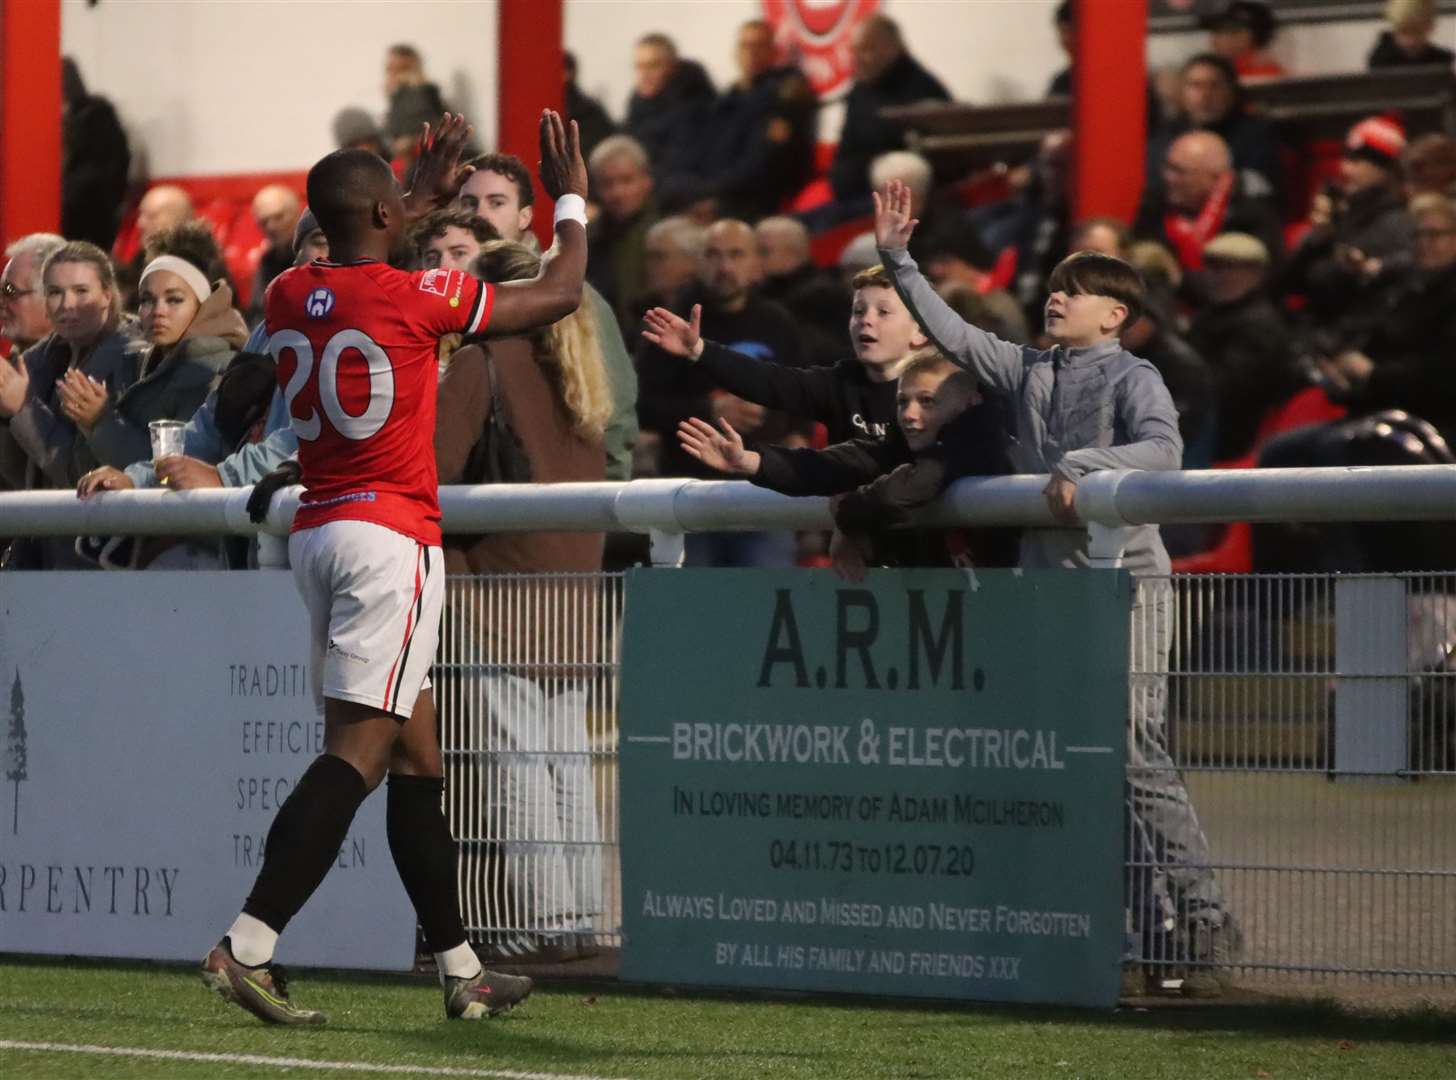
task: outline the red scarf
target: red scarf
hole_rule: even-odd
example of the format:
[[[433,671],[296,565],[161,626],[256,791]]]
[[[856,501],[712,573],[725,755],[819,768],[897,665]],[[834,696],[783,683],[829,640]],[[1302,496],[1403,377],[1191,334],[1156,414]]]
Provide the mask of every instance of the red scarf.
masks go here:
[[[1198,270],[1202,268],[1203,250],[1204,245],[1221,231],[1233,190],[1234,175],[1231,171],[1217,182],[1196,217],[1189,217],[1171,209],[1164,216],[1164,232],[1171,242],[1180,265],[1187,270]]]

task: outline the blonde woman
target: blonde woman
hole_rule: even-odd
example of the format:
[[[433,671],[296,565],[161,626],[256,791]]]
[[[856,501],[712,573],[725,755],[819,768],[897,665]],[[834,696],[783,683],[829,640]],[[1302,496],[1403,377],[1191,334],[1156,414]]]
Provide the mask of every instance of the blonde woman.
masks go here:
[[[493,575],[485,580],[453,579],[448,587],[444,634],[445,656],[467,666],[459,678],[443,670],[439,698],[446,755],[466,763],[451,775],[451,816],[467,850],[501,850],[504,860],[469,870],[463,902],[468,925],[491,927],[498,956],[569,958],[587,944],[602,907],[602,868],[592,753],[587,730],[588,709],[599,690],[600,640],[606,620],[598,587],[604,539],[601,533],[504,532],[475,537],[446,537],[445,556],[449,574]],[[466,344],[451,356],[440,383],[435,444],[440,484],[597,481],[605,479],[604,431],[613,409],[594,320],[586,306],[534,335]],[[515,242],[485,243],[472,271],[491,283],[535,277],[540,257]]]

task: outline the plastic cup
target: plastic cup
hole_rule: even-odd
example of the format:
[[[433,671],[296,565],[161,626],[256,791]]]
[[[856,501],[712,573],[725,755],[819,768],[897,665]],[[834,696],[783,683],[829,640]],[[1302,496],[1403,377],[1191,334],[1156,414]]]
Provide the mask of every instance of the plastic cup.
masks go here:
[[[153,463],[165,457],[181,455],[183,453],[185,424],[177,420],[157,420],[149,423],[149,428]]]

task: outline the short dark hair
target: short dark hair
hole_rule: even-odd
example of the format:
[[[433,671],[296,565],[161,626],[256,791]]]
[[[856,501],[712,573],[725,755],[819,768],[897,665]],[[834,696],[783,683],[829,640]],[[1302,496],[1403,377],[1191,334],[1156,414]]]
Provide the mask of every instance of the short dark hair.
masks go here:
[[[387,200],[396,181],[388,163],[370,151],[346,148],[334,151],[318,161],[309,171],[306,182],[307,202],[325,233],[331,240],[340,242],[358,232],[363,217],[369,213],[375,204]]]
[[[420,53],[413,45],[406,43],[397,43],[390,46],[387,51],[389,54],[393,54],[409,60],[417,64],[422,64],[422,57]]]
[[[1236,68],[1228,59],[1216,53],[1210,51],[1196,54],[1185,61],[1180,69],[1180,75],[1186,75],[1194,66],[1210,66],[1218,70],[1223,76],[1227,83],[1231,85],[1237,94],[1241,86]]]
[[[1063,0],[1056,9],[1054,15],[1054,24],[1059,25],[1075,26],[1075,6],[1072,0]]]
[[[447,230],[453,227],[460,228],[472,234],[476,241],[481,244],[500,239],[500,234],[488,221],[467,211],[447,208],[430,212],[410,229],[409,238],[416,251],[421,253],[430,240],[444,236]]]
[[[1109,297],[1125,305],[1128,313],[1122,325],[1126,326],[1136,321],[1146,307],[1146,287],[1141,275],[1133,266],[1121,259],[1093,252],[1078,252],[1065,257],[1053,270],[1047,282],[1048,293],[1063,292],[1069,295],[1088,295]]]
[[[489,171],[510,179],[517,188],[520,208],[533,206],[534,196],[531,176],[523,161],[517,155],[502,153],[487,153],[476,158],[469,162],[477,171]]]

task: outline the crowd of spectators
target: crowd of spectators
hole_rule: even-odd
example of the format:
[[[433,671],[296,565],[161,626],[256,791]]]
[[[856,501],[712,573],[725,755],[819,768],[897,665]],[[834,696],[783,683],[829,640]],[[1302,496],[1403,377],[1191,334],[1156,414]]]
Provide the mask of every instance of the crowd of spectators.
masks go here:
[[[1443,460],[1456,413],[1447,363],[1456,338],[1456,138],[1449,132],[1407,130],[1398,115],[1374,114],[1349,128],[1338,165],[1316,190],[1294,190],[1300,153],[1247,99],[1250,82],[1289,75],[1270,52],[1281,32],[1267,3],[1232,0],[1207,18],[1208,44],[1149,87],[1145,187],[1134,219],[1073,219],[1069,174],[1072,132],[1052,132],[993,199],[969,195],[964,176],[938,175],[881,110],[950,97],[893,20],[876,14],[854,26],[845,119],[817,201],[802,198],[815,176],[819,102],[765,20],[745,21],[732,41],[733,81],[721,87],[664,32],[642,35],[632,50],[633,89],[619,116],[581,90],[573,56],[566,67],[566,110],[580,124],[592,182],[586,322],[611,407],[599,433],[603,461],[575,479],[711,475],[679,442],[679,426],[695,418],[729,425],[751,444],[797,447],[895,435],[894,377],[924,341],[884,274],[866,220],[872,190],[905,183],[918,222],[909,253],[956,312],[1011,343],[1046,343],[1041,321],[1049,274],[1070,251],[1095,251],[1128,260],[1144,274],[1149,302],[1122,332],[1125,344],[1157,365],[1179,411],[1186,467],[1245,459],[1309,465],[1347,462],[1366,445],[1349,437],[1354,420],[1397,410],[1425,420],[1423,454]],[[226,458],[272,439],[286,450],[286,416],[256,373],[264,292],[272,278],[327,246],[290,185],[268,184],[251,201],[259,241],[240,289],[185,189],[153,185],[135,205],[135,255],[112,262],[129,156],[117,113],[65,66],[63,237],[26,236],[8,249],[0,308],[11,358],[0,366],[0,477],[8,487],[71,486],[99,465],[146,484],[251,483],[274,452],[236,468]],[[536,249],[532,176],[516,157],[475,150],[475,169],[452,208],[418,224],[403,263],[475,271],[500,241]],[[420,127],[450,107],[414,46],[397,44],[384,57],[385,110],[343,109],[333,123],[335,145],[373,149],[407,179]],[[1427,0],[1392,0],[1368,65],[1452,64],[1452,52],[1432,42],[1436,6]],[[769,535],[693,538],[688,558],[714,564],[787,565],[823,557],[823,539]],[[153,419],[192,420],[205,466],[150,468],[145,426]],[[1346,420],[1274,440],[1281,408],[1313,393]],[[691,324],[708,348],[686,360],[644,327],[650,312],[666,311]],[[10,565],[94,565],[64,545],[15,545]],[[816,238],[859,218],[867,226],[826,264]],[[1073,4],[1064,2],[1054,14],[1061,43],[1071,57],[1077,37]],[[829,372],[864,396],[824,406],[821,384]],[[1073,91],[1070,66],[1047,87],[1052,96]],[[515,380],[483,378],[508,399]],[[532,475],[555,475],[552,465],[535,460]]]

